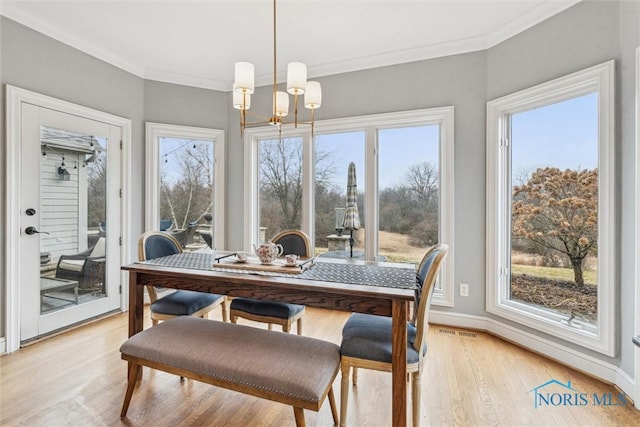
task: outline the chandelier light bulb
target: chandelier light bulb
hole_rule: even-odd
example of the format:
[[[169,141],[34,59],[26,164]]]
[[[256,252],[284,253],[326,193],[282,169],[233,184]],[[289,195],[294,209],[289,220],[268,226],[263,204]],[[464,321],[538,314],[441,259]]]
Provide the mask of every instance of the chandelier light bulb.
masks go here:
[[[248,62],[237,62],[235,65],[235,91],[242,93],[251,94],[254,92],[254,65]]]
[[[251,95],[247,93],[248,94],[239,93],[241,92],[236,91],[236,86],[234,83],[233,88],[233,108],[240,110],[246,110],[250,109],[251,101]]]
[[[298,62],[292,62],[288,64],[287,79],[287,92],[293,95],[300,95],[304,93],[307,81],[307,72],[306,65],[302,63]]]
[[[289,105],[289,98],[287,93],[282,91],[277,91],[275,94],[273,114],[278,117],[283,117],[288,115]]]
[[[321,86],[319,82],[315,81],[308,81],[306,85],[306,90],[304,94],[304,104],[307,109],[316,109],[320,108],[321,104],[322,98]]]

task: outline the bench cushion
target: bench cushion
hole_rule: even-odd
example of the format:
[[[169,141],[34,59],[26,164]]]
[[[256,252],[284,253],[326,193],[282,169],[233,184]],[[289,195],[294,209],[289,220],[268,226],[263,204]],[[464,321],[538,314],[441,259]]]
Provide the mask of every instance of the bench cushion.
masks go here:
[[[247,392],[247,388],[261,391],[271,395],[284,396],[308,403],[307,407],[319,407],[332,384],[340,365],[340,351],[336,344],[312,338],[264,330],[246,326],[190,317],[178,317],[166,321],[133,336],[120,347],[123,358],[129,356],[187,370],[206,377],[210,377],[232,385],[232,389]]]

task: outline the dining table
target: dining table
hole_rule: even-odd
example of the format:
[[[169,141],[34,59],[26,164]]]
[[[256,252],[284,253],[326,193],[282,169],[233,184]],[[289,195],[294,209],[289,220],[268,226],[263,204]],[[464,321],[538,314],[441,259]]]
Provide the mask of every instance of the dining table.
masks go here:
[[[231,296],[270,300],[335,310],[364,313],[392,317],[392,426],[406,426],[407,416],[407,322],[411,304],[414,300],[416,283],[415,266],[410,264],[323,258],[312,258],[303,265],[290,268],[241,269],[234,261],[233,252],[216,252],[209,253],[187,252],[121,266],[129,275],[129,337],[143,330],[143,304],[144,286],[149,285],[168,288],[190,290]]]

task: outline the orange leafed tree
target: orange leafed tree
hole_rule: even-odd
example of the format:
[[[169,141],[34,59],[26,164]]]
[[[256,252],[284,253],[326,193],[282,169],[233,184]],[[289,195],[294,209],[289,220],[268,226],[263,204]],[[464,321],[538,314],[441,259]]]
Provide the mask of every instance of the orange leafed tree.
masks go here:
[[[567,169],[563,171],[557,168],[546,167],[537,169],[525,185],[513,186],[512,226],[513,234],[524,238],[544,248],[559,252],[569,258],[574,272],[575,283],[580,286],[584,286],[583,271],[583,263],[586,256],[597,249],[598,178],[597,169],[576,171]]]

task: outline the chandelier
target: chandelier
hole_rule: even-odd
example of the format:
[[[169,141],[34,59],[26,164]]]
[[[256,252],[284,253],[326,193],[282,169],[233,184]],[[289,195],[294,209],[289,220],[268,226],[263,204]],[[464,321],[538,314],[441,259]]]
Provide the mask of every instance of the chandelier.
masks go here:
[[[322,95],[320,83],[316,81],[307,81],[307,70],[305,64],[298,62],[289,63],[287,69],[287,92],[277,90],[276,39],[276,0],[273,0],[273,70],[272,109],[271,115],[261,115],[249,111],[251,103],[251,95],[254,91],[254,65],[248,62],[236,62],[235,67],[235,81],[233,87],[233,108],[240,110],[240,119],[241,137],[243,137],[245,128],[270,124],[277,126],[280,134],[282,125],[291,123],[297,128],[298,124],[309,124],[313,135],[314,117],[314,111],[320,107]],[[298,120],[298,98],[304,94],[304,106],[311,111],[309,120]],[[293,95],[293,110],[289,112],[289,94]],[[255,118],[255,122],[247,120],[250,113],[250,118]]]

